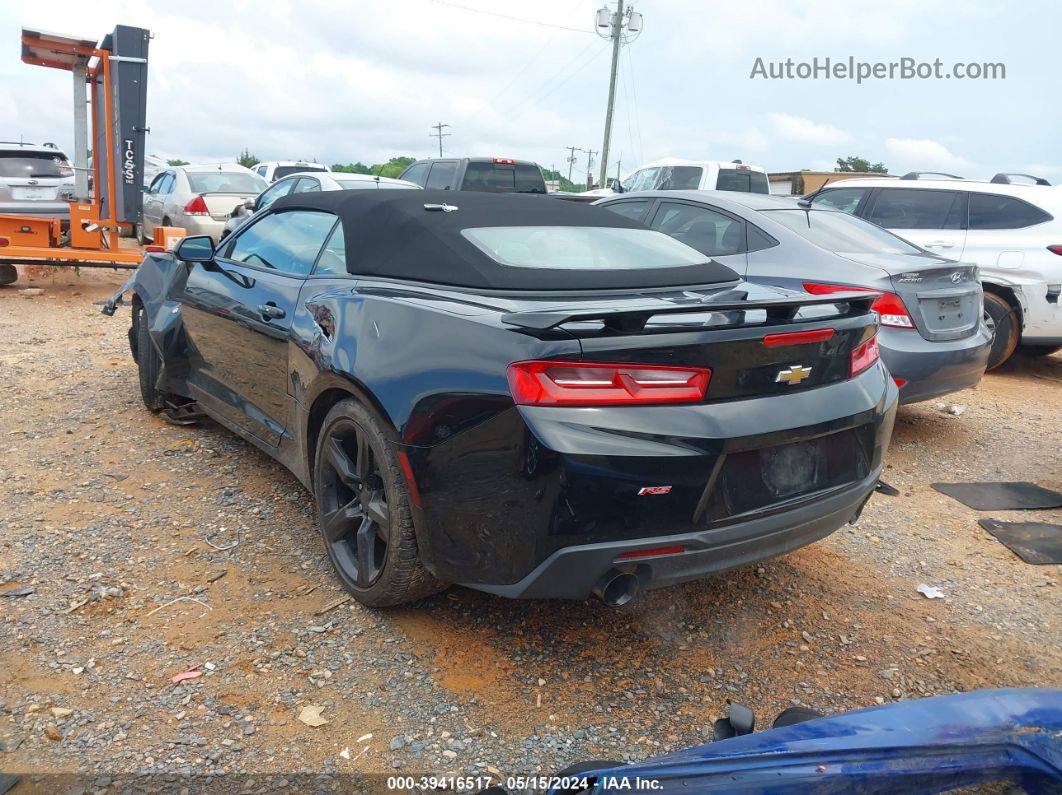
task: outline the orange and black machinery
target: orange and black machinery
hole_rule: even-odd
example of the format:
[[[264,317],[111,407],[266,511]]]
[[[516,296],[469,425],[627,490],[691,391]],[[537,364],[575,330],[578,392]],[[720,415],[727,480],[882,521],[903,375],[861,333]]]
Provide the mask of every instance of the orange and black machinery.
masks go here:
[[[71,71],[74,85],[74,188],[69,193],[69,223],[63,218],[0,214],[0,263],[135,268],[143,258],[138,249],[119,249],[119,234],[138,222],[141,210],[146,126],[147,60],[150,32],[141,28],[119,25],[99,42],[22,28],[22,60],[28,64]],[[88,166],[90,140],[93,158]]]

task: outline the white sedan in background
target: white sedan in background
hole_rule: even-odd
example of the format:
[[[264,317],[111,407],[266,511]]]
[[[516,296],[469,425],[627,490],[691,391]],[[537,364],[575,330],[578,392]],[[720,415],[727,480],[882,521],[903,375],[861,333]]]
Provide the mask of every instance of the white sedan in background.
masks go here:
[[[370,175],[339,172],[324,173],[315,171],[292,174],[276,181],[260,194],[256,199],[237,206],[226,223],[222,237],[226,236],[241,226],[257,211],[268,206],[281,197],[296,193],[327,191],[369,189],[423,189],[418,184],[403,180]]]

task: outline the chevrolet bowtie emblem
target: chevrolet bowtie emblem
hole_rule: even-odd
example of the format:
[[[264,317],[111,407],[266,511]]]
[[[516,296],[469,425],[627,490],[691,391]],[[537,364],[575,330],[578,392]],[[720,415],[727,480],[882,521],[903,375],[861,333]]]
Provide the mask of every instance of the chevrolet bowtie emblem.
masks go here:
[[[797,385],[810,376],[812,369],[811,367],[804,367],[801,365],[794,365],[786,369],[780,371],[777,375],[775,381],[777,383],[785,383],[791,385]]]

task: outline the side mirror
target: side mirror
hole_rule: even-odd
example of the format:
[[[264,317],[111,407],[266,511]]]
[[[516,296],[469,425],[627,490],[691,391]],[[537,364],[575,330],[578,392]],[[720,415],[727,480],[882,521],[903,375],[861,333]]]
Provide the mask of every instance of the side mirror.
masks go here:
[[[617,179],[613,181],[612,187],[613,191],[617,193],[624,193],[625,189],[621,181]]]
[[[174,255],[179,259],[186,262],[213,262],[215,250],[212,239],[207,235],[184,237],[174,249]]]

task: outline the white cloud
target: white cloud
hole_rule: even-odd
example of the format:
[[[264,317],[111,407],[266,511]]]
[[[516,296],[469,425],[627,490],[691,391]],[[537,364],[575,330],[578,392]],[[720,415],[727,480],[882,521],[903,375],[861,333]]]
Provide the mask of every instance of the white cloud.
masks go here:
[[[22,24],[98,38],[118,22],[145,27],[155,33],[150,48],[147,150],[203,163],[234,158],[245,146],[262,159],[313,157],[330,162],[379,162],[399,153],[425,157],[438,151],[428,129],[439,120],[450,125],[446,154],[517,156],[566,170],[567,146],[600,150],[609,73],[609,44],[592,33],[594,13],[603,0],[542,0],[533,7],[510,0],[464,0],[449,4],[427,0],[184,0],[177,4],[163,0],[49,0],[0,14],[0,42],[15,42]],[[1004,139],[1012,126],[1029,132],[1009,137],[1006,158],[993,170],[1023,170],[1018,164],[1052,160],[1059,111],[1026,100],[1050,90],[1048,74],[1022,56],[1047,51],[997,38],[990,20],[1015,18],[1015,9],[956,14],[943,0],[852,0],[840,11],[832,0],[761,0],[750,4],[691,3],[686,0],[635,0],[645,17],[643,33],[621,53],[609,172],[621,158],[624,170],[660,156],[746,160],[778,171],[806,167],[854,153],[899,168],[963,169],[967,161],[948,151],[951,146],[979,163],[997,162],[990,141]],[[824,56],[886,61],[906,54],[935,53],[942,24],[973,53],[980,47],[1009,66],[1006,95],[962,99],[955,91],[991,88],[907,82],[856,85],[839,81],[750,81],[752,61]],[[23,64],[10,54],[0,58],[0,137],[55,141],[68,149],[72,135],[69,74]],[[992,106],[995,112],[969,123],[973,108]],[[509,16],[577,29],[568,31],[503,18]],[[920,135],[938,150],[908,142]],[[967,137],[957,144],[948,137],[959,130]],[[1047,38],[1049,25],[1029,34]],[[901,142],[886,152],[885,137]]]
[[[852,143],[853,137],[849,133],[829,124],[815,122],[808,119],[783,113],[769,113],[768,118],[777,136],[784,140],[803,143],[831,146]]]
[[[888,155],[887,164],[892,172],[915,170],[920,171],[939,169],[947,171],[963,171],[976,168],[975,163],[952,152],[938,141],[930,139],[900,138],[888,138],[885,142],[885,149]]]

